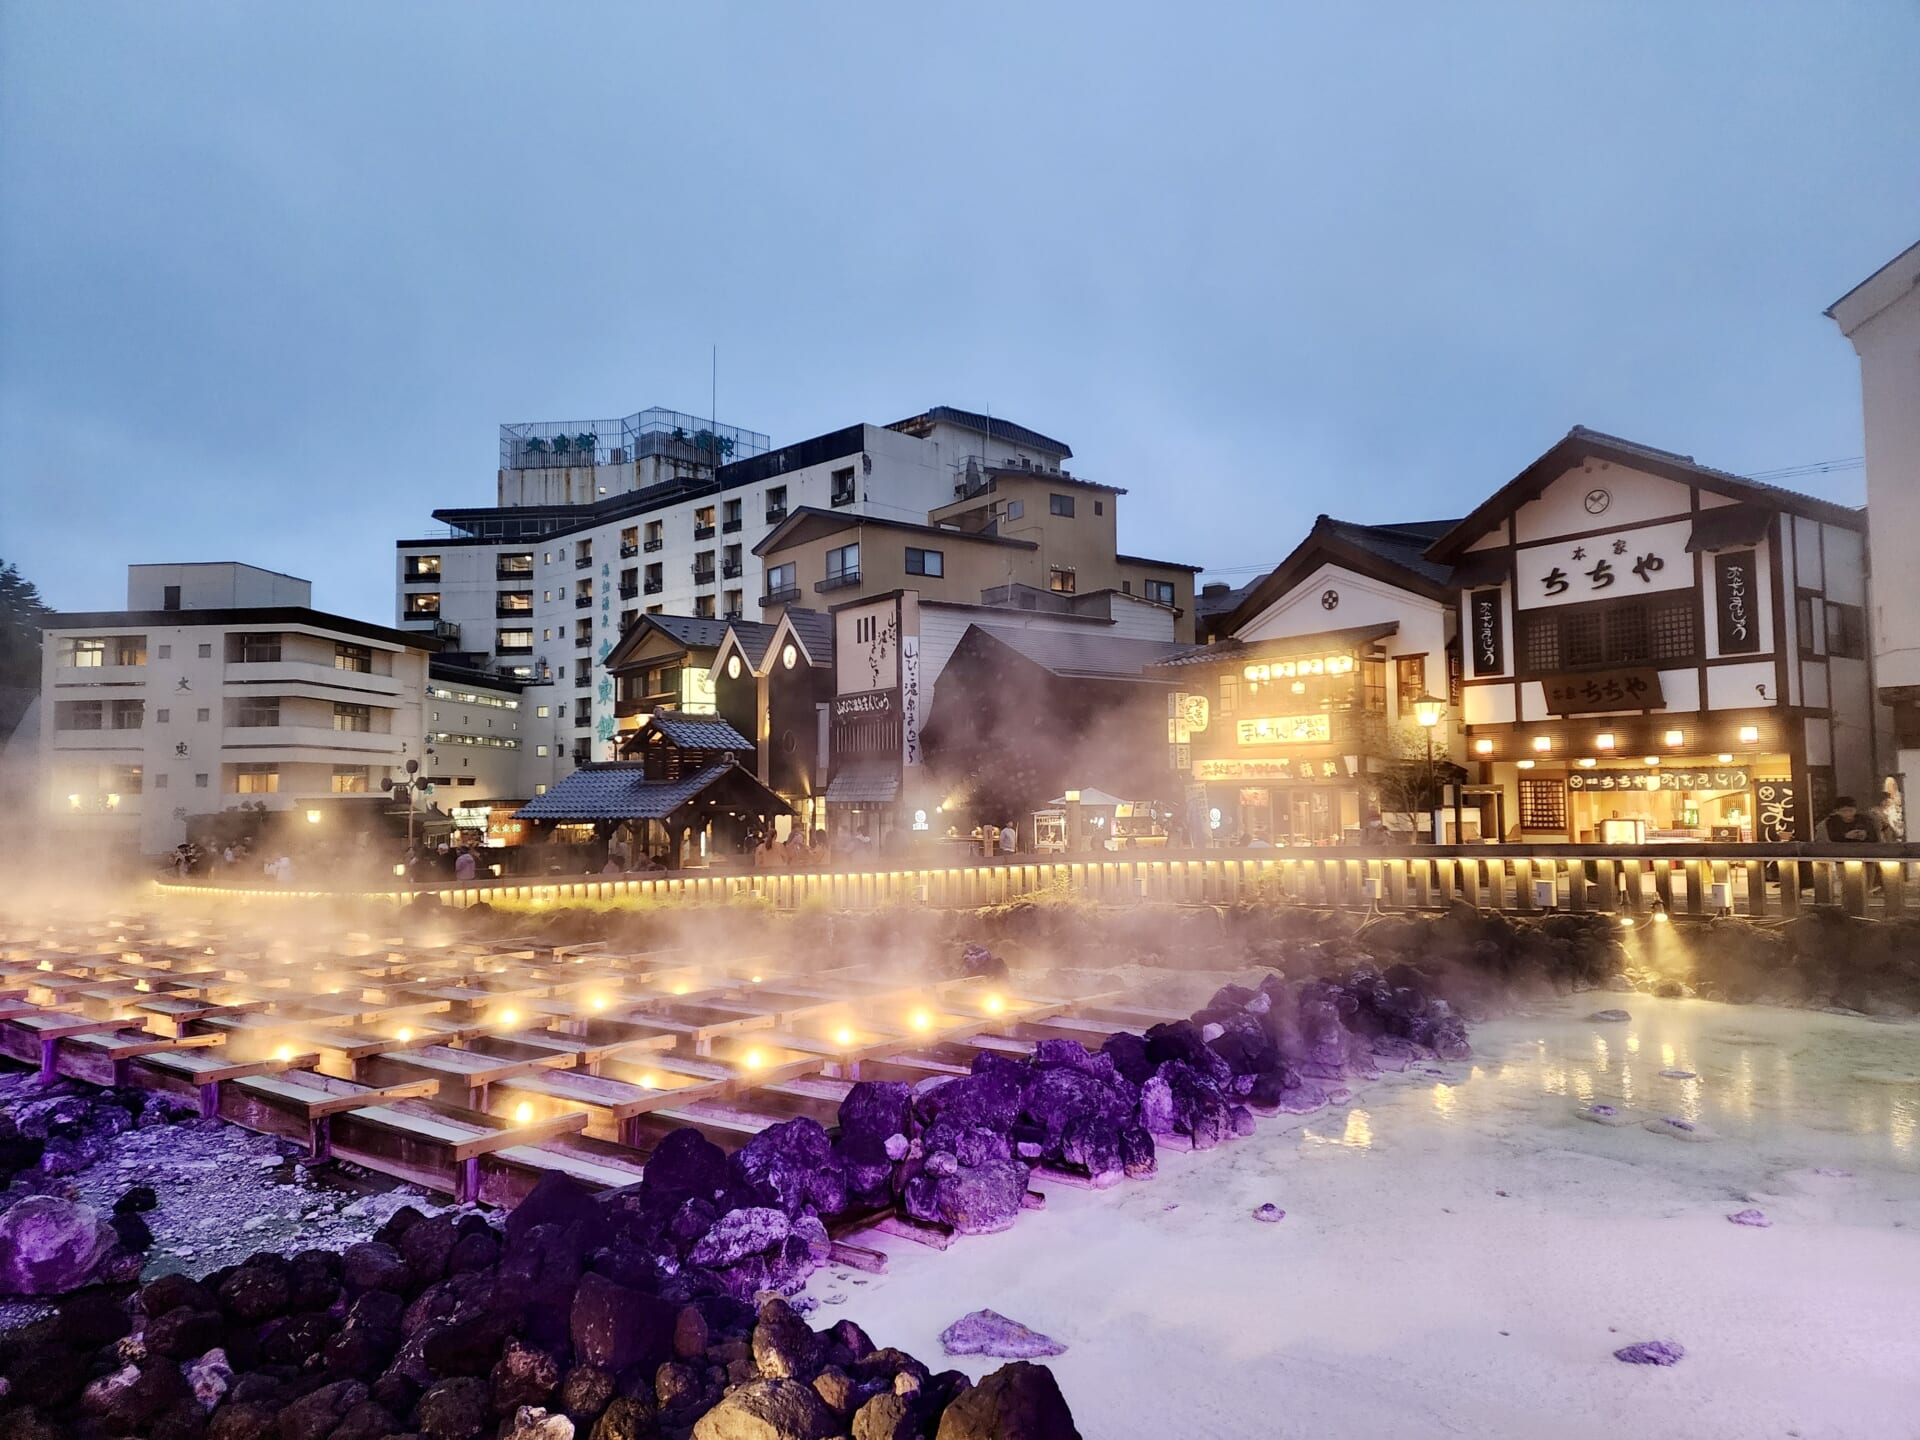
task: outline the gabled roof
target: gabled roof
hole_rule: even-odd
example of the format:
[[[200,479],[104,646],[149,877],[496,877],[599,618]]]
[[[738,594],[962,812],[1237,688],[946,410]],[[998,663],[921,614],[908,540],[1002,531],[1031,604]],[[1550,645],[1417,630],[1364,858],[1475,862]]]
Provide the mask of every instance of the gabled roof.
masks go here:
[[[648,725],[659,732],[674,746],[681,749],[750,751],[755,747],[728,722],[713,716],[684,714],[676,711],[655,710],[648,718]]]
[[[786,519],[752,548],[755,555],[764,555],[794,544],[855,528],[876,527],[936,538],[943,543],[973,543],[1036,550],[1040,547],[1034,542],[965,532],[952,528],[913,523],[851,511],[802,506],[790,512]]]
[[[1449,567],[1426,558],[1427,548],[1460,522],[1444,520],[1372,525],[1339,520],[1322,513],[1305,539],[1270,573],[1248,586],[1232,609],[1214,627],[1229,632],[1248,623],[1287,594],[1323,564],[1333,563],[1436,601],[1450,601],[1453,588]]]
[[[729,654],[737,650],[749,671],[758,674],[764,670],[764,661],[771,648],[778,622],[751,621],[738,619],[729,622],[727,638],[716,651],[714,662],[716,673],[723,667]]]
[[[783,630],[791,633],[810,664],[817,666],[831,665],[834,657],[834,623],[831,615],[816,610],[795,607],[785,611],[779,623]]]
[[[1072,451],[1065,443],[1007,420],[953,407],[935,405],[921,414],[891,423],[886,428],[904,433],[921,435],[935,424],[944,423],[967,429],[1016,445],[1071,457]]]
[[[1185,648],[1159,662],[1156,668],[1241,664],[1275,655],[1286,656],[1356,650],[1398,633],[1399,624],[1396,620],[1371,625],[1252,641],[1229,638],[1212,644]]]
[[[1920,243],[1916,243],[1878,269],[1829,306],[1823,313],[1835,320],[1845,334],[1850,335],[1862,324],[1907,294],[1920,287]]]
[[[1146,669],[1188,648],[1181,642],[1148,640],[1079,631],[974,624],[970,628],[1058,676],[1069,678],[1139,679]]]
[[[581,766],[515,812],[515,819],[581,822],[631,820],[664,820],[723,781],[771,814],[788,813],[790,808],[750,773],[729,759],[674,781],[647,781],[643,766],[634,762],[602,762]]]
[[[642,614],[626,629],[603,662],[606,668],[613,669],[631,659],[648,636],[659,633],[685,650],[716,650],[725,637],[730,622],[724,619],[660,614]]]
[[[1438,539],[1427,552],[1429,560],[1445,564],[1465,554],[1470,546],[1578,464],[1594,459],[1619,464],[1687,485],[1697,485],[1726,497],[1848,528],[1865,529],[1863,511],[1698,464],[1693,457],[1659,449],[1576,425],[1558,442]]]

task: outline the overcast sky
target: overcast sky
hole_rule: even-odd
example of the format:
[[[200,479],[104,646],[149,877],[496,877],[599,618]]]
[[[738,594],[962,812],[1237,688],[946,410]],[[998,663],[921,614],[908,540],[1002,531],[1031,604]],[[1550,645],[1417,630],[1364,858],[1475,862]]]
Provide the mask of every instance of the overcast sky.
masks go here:
[[[1321,510],[1368,522],[1462,514],[1578,422],[1748,473],[1860,454],[1857,366],[1823,307],[1920,236],[1920,9],[1909,3],[1374,5],[659,5],[233,5],[0,0],[0,548],[62,609],[119,606],[127,562],[238,559],[312,577],[321,607],[390,620],[394,539],[426,532],[434,506],[491,503],[500,421],[612,417],[653,405],[707,411],[709,345],[719,345],[719,419],[790,442],[861,420],[883,424],[942,402],[1001,414],[1070,442],[1079,474],[1131,488],[1120,520],[1127,549],[1247,575],[1285,555]],[[1865,495],[1857,469],[1794,484],[1848,502]]]

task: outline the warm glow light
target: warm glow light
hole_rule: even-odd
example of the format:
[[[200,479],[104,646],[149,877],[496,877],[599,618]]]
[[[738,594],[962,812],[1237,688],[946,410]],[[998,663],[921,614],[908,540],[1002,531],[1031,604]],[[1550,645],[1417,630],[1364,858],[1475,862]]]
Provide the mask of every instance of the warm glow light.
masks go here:
[[[135,983],[135,990],[144,993],[150,991],[151,988],[149,982],[144,979],[138,979]]]
[[[851,1046],[854,1042],[854,1033],[850,1028],[840,1027],[834,1034],[835,1043],[842,1046]]]
[[[783,666],[791,671],[797,663],[798,652],[795,646],[790,643],[783,648],[782,655]]]
[[[293,1058],[294,1052],[290,1045],[281,1045],[274,1051],[274,1058],[280,1062],[287,1062]]]
[[[516,1123],[523,1124],[530,1122],[533,1116],[533,1108],[531,1104],[526,1102],[521,1102],[514,1108],[514,1118]]]
[[[1413,705],[1416,719],[1422,727],[1430,729],[1439,724],[1444,710],[1444,702],[1435,697],[1423,696],[1414,700]]]
[[[1000,1014],[1003,1009],[1003,1000],[997,995],[987,995],[984,1002],[984,1007],[989,1014]]]
[[[1757,744],[1759,740],[1759,730],[1757,726],[1744,726],[1739,729],[1738,736],[1740,742],[1744,744]]]
[[[402,863],[397,863],[393,866],[392,873],[397,877],[404,877],[406,874],[406,866]]]
[[[910,1014],[909,1021],[914,1030],[924,1031],[930,1028],[932,1021],[931,1015],[925,1009],[917,1009]]]
[[[1516,768],[1523,769],[1530,769],[1535,768],[1536,762],[1531,759],[1523,759],[1516,762]]]
[[[1716,755],[1716,762],[1723,765],[1732,763],[1734,756],[1730,753],[1721,753]]]
[[[1494,749],[1494,742],[1489,738],[1481,738],[1474,741],[1474,749],[1477,754],[1484,755],[1490,755]]]
[[[747,1069],[761,1069],[765,1062],[765,1058],[762,1051],[756,1048],[748,1050],[743,1058],[743,1063]]]
[[[1615,748],[1615,735],[1610,732],[1603,732],[1595,737],[1595,747],[1600,750],[1609,751]]]
[[[413,1037],[413,1031],[409,1028],[403,1027],[396,1032],[396,1039],[404,1043],[410,1041]]]
[[[1532,741],[1532,747],[1537,753],[1548,753],[1552,747],[1552,738],[1547,736],[1535,736]]]
[[[756,974],[751,977],[751,983],[760,984],[763,982],[763,976]]]
[[[51,961],[44,960],[38,963],[37,968],[41,971],[51,971],[53,968]]]
[[[1620,918],[1620,923],[1623,928],[1633,928],[1635,921],[1630,917],[1624,916]]]
[[[306,821],[310,824],[320,824],[322,817],[322,811],[315,809],[311,809],[305,812]]]
[[[640,1078],[639,1082],[643,1088],[647,1088],[651,1089],[658,1088],[657,1083],[656,1076],[651,1073],[645,1073]]]
[[[1643,756],[1643,763],[1649,766],[1658,766],[1661,762],[1661,758],[1657,755]]]
[[[671,993],[677,996],[681,996],[689,993],[689,986],[684,982],[679,982],[671,987]]]
[[[1590,769],[1597,765],[1597,760],[1592,757],[1582,757],[1577,761],[1578,767]]]
[[[520,1018],[517,1011],[510,1008],[500,1012],[500,1022],[505,1025],[510,1026],[516,1025]]]
[[[1665,731],[1664,743],[1670,747],[1678,747],[1684,743],[1684,732],[1677,729]]]
[[[589,1003],[591,1008],[597,1011],[606,1009],[608,1002],[606,997],[597,995],[590,998]]]

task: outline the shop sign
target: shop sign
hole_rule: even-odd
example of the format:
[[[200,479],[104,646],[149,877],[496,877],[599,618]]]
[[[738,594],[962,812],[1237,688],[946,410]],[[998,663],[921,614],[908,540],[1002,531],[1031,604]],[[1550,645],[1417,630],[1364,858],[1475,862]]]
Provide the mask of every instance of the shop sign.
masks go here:
[[[1242,744],[1286,744],[1328,742],[1331,737],[1330,717],[1325,714],[1249,718],[1237,723],[1238,741]]]
[[[1746,789],[1749,783],[1749,773],[1742,767],[1718,767],[1707,769],[1680,769],[1656,768],[1575,771],[1566,778],[1569,791],[1617,792],[1623,790],[1713,792]]]
[[[1685,548],[1693,525],[1689,519],[1524,548],[1515,553],[1516,603],[1523,608],[1568,604],[1692,587],[1694,569]]]
[[[1636,667],[1570,675],[1546,676],[1542,681],[1547,711],[1557,715],[1651,710],[1661,708],[1664,703],[1658,672],[1652,668]]]
[[[920,708],[920,669],[919,636],[903,636],[900,643],[901,684],[900,691],[902,719],[903,765],[909,767],[919,766],[921,759],[919,730]]]
[[[1345,779],[1344,765],[1334,759],[1279,759],[1201,760],[1194,763],[1195,778],[1200,781],[1258,780],[1308,781],[1324,782]]]
[[[1767,843],[1785,843],[1795,840],[1797,823],[1794,786],[1789,778],[1761,778],[1755,782],[1757,832],[1761,841]]]
[[[1206,732],[1210,719],[1209,698],[1202,694],[1178,692],[1168,694],[1169,743],[1182,744],[1188,741],[1192,734]]]
[[[1501,674],[1505,671],[1502,593],[1498,588],[1472,591],[1469,601],[1473,673],[1477,676]]]
[[[1355,657],[1350,654],[1331,655],[1248,665],[1243,669],[1243,676],[1247,681],[1257,684],[1276,680],[1351,673],[1356,667]]]
[[[715,686],[711,670],[705,667],[686,666],[681,668],[679,709],[683,714],[717,714]]]
[[[896,713],[897,701],[897,692],[891,689],[836,696],[833,701],[833,718],[838,719],[875,716],[889,717]]]
[[[1760,641],[1756,591],[1756,552],[1751,549],[1718,552],[1714,557],[1715,601],[1719,652],[1724,655],[1754,653],[1760,649]]]

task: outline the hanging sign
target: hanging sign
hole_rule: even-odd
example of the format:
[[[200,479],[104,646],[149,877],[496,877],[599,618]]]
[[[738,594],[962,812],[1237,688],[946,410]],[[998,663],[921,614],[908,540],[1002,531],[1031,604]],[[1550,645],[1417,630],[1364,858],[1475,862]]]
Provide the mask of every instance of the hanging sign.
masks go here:
[[[1652,668],[1635,667],[1575,674],[1550,675],[1542,678],[1546,707],[1551,714],[1562,715],[1652,710],[1662,708],[1664,701],[1658,672]]]
[[[1757,832],[1762,841],[1768,843],[1786,843],[1796,839],[1796,812],[1794,788],[1789,778],[1762,778],[1755,782]]]
[[[900,689],[902,718],[903,764],[908,767],[918,766],[921,761],[920,736],[920,656],[918,636],[903,636],[900,643],[901,684]]]
[[[1493,675],[1505,673],[1502,592],[1498,589],[1472,591],[1469,601],[1472,671],[1475,676]]]
[[[1756,552],[1751,549],[1718,552],[1714,555],[1715,607],[1719,652],[1724,655],[1755,653],[1761,648],[1757,603]]]

